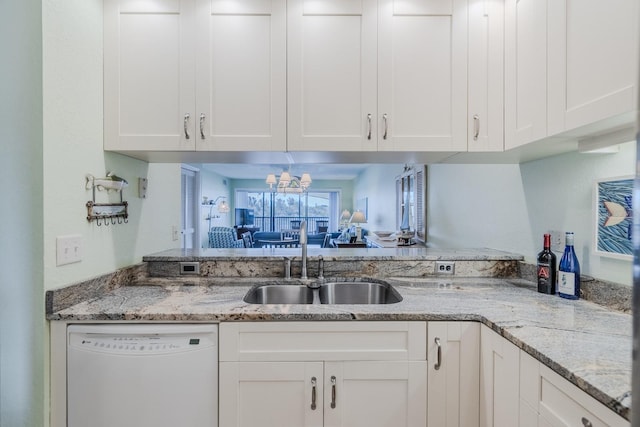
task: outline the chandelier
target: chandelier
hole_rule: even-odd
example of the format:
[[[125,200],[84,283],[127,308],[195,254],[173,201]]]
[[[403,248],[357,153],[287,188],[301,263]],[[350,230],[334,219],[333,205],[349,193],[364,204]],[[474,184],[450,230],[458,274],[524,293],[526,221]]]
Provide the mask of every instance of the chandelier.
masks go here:
[[[269,186],[271,192],[286,193],[306,193],[312,182],[310,174],[304,172],[301,177],[291,176],[288,172],[284,171],[278,178],[275,174],[268,174],[265,181]]]

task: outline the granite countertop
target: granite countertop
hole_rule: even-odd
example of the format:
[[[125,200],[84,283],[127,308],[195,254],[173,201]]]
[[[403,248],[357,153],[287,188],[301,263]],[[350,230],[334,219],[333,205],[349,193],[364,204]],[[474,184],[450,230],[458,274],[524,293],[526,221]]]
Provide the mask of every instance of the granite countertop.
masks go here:
[[[363,259],[376,261],[397,260],[414,260],[418,261],[431,260],[481,261],[502,260],[523,260],[522,255],[491,249],[434,249],[416,246],[380,248],[346,248],[342,249],[309,247],[308,252],[310,257],[321,255],[334,259],[345,260],[358,260]],[[260,261],[266,258],[283,257],[300,257],[301,248],[252,248],[248,249],[236,248],[231,249],[219,248],[209,248],[207,249],[171,249],[144,256],[143,261],[150,262],[195,261],[228,260]]]
[[[297,320],[320,321],[368,320],[473,321],[482,322],[626,419],[630,418],[631,390],[632,319],[630,315],[611,310],[585,300],[574,301],[537,293],[533,283],[520,279],[474,278],[385,278],[403,295],[403,302],[385,305],[254,305],[243,302],[242,298],[250,288],[258,283],[283,282],[276,279],[232,278],[218,279],[194,276],[176,278],[142,277],[133,284],[118,287],[61,310],[48,313],[47,319],[70,321],[239,321]],[[145,261],[202,260],[208,256],[200,250],[190,254],[177,250],[145,257]],[[358,256],[346,251],[339,250],[342,257]],[[420,254],[407,256],[430,257],[423,249]],[[436,259],[446,259],[440,250]],[[457,250],[456,260],[465,255]],[[239,251],[234,251],[232,256],[237,259]],[[385,249],[371,249],[377,253]],[[226,256],[216,251],[217,256]]]

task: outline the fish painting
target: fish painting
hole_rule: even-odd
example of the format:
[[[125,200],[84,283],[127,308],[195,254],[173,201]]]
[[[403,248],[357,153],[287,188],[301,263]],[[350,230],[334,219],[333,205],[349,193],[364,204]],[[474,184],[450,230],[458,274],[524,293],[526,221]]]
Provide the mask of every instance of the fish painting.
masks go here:
[[[108,172],[105,177],[101,178],[97,178],[90,174],[86,174],[86,188],[89,189],[96,187],[99,189],[97,190],[115,191],[120,192],[124,188],[128,186],[128,182],[123,178],[119,177],[112,172]]]
[[[596,251],[600,253],[627,256],[631,256],[633,252],[632,243],[633,223],[632,214],[633,179],[617,179],[598,182],[597,187],[598,217],[596,241]]]
[[[609,215],[606,219],[603,225],[606,227],[615,225],[620,223],[626,219],[631,217],[631,207],[627,208],[617,203],[609,201],[604,201],[603,203],[607,210]],[[630,201],[626,202],[630,204]]]

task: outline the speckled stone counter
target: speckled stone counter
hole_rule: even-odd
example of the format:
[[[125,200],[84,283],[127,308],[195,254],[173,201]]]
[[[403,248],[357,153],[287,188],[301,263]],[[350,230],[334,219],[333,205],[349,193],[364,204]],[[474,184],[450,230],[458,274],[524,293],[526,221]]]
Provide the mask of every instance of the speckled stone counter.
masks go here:
[[[385,280],[394,285],[404,299],[399,303],[384,305],[258,305],[243,302],[244,295],[254,286],[267,283],[298,284],[299,280],[284,281],[278,278],[281,269],[274,267],[273,277],[258,278],[253,275],[257,271],[265,272],[255,253],[247,253],[242,261],[234,254],[221,253],[217,256],[169,252],[144,258],[147,263],[132,267],[126,275],[122,273],[47,293],[47,319],[73,322],[98,321],[275,321],[297,320],[322,321],[368,320],[477,321],[486,325],[625,418],[630,416],[632,320],[629,314],[611,310],[585,300],[572,301],[538,293],[533,283],[509,274],[504,277],[458,277],[458,261],[478,262],[481,269],[493,263],[491,250],[483,258],[476,252],[449,254],[438,252],[405,255],[414,264],[427,264],[437,259],[456,259],[456,277],[422,277],[425,266],[415,266],[409,274],[390,275],[397,269],[382,269]],[[202,263],[236,262],[237,277],[213,276],[219,265],[196,276],[173,276],[155,277],[143,274],[148,263],[173,263],[186,260],[196,260]],[[383,261],[341,249],[336,259],[345,263]],[[495,251],[497,263],[521,259],[517,256],[510,257]],[[283,252],[269,254],[281,265]],[[356,277],[338,276],[348,280],[361,280]],[[325,270],[325,276],[336,278],[337,274],[328,274]],[[379,252],[373,258],[388,256]],[[310,257],[318,256],[310,251]],[[87,289],[81,298],[82,289]]]

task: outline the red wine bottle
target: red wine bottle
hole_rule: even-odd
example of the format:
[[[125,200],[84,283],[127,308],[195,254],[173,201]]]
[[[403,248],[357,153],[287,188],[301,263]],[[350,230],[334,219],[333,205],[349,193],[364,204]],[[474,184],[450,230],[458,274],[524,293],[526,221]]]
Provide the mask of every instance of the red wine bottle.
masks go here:
[[[556,294],[556,255],[550,250],[551,242],[550,234],[544,234],[543,250],[538,254],[537,261],[537,276],[538,292],[548,294]]]
[[[558,281],[558,292],[559,296],[569,299],[579,299],[580,293],[580,266],[574,250],[574,232],[566,232],[566,244],[564,252],[559,264]]]

